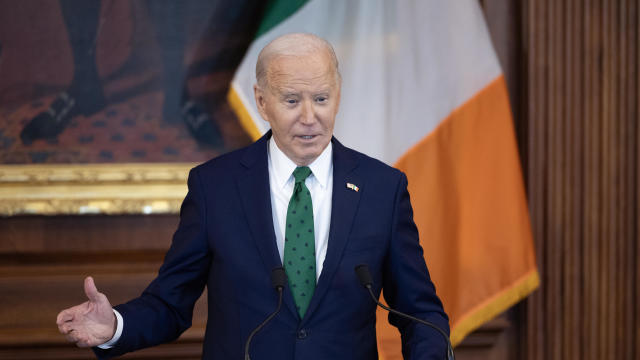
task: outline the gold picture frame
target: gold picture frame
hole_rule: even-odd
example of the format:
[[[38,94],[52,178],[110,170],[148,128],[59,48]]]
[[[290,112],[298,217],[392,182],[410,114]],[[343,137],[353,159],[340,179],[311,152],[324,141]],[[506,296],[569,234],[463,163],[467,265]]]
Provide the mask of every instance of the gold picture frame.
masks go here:
[[[0,216],[29,215],[72,215],[95,214],[157,214],[178,213],[181,204],[187,192],[187,179],[189,171],[197,163],[120,163],[112,164],[0,165]]]

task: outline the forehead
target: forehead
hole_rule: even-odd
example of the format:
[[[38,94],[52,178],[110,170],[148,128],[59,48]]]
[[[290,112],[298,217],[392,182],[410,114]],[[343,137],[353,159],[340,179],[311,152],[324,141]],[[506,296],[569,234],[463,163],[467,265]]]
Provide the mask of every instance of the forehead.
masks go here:
[[[334,88],[338,85],[336,73],[330,58],[325,54],[321,52],[315,52],[307,55],[281,55],[276,57],[269,62],[267,69],[267,79],[269,86],[276,89],[283,88],[301,87],[318,88]]]

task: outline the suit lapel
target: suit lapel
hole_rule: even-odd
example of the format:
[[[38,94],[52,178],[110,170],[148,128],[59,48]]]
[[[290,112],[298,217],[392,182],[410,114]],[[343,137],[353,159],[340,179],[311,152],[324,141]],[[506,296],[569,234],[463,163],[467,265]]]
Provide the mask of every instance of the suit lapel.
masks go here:
[[[347,183],[355,184],[359,187],[363,187],[363,181],[354,170],[358,164],[353,152],[349,151],[334,138],[333,143],[333,184],[331,218],[327,253],[320,278],[308,309],[303,320],[303,324],[318,306],[329,287],[340,262],[345,245],[349,236],[361,193],[347,187]]]
[[[271,130],[260,139],[248,148],[241,161],[246,170],[238,179],[239,193],[251,232],[253,238],[261,256],[266,271],[270,274],[273,269],[282,266],[276,243],[271,203],[268,167],[267,141],[271,135]],[[285,303],[294,316],[298,316],[292,295],[286,286],[283,297]]]

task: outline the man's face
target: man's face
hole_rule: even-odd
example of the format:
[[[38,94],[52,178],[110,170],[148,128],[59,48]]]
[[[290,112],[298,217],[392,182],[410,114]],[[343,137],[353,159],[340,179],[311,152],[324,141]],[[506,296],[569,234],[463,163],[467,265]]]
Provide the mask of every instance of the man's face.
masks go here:
[[[269,62],[267,72],[267,88],[253,87],[258,109],[262,117],[270,123],[273,137],[278,147],[295,163],[300,166],[308,165],[318,157],[330,142],[339,105],[340,97],[340,85],[328,54],[318,52],[302,56],[279,56]]]

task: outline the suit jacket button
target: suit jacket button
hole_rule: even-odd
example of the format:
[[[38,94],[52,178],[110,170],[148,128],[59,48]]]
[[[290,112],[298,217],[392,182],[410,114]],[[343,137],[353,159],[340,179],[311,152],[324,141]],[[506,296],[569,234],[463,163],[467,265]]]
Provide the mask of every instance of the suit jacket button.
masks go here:
[[[308,335],[306,330],[304,329],[302,329],[297,332],[297,338],[300,339],[305,339],[307,336]]]

